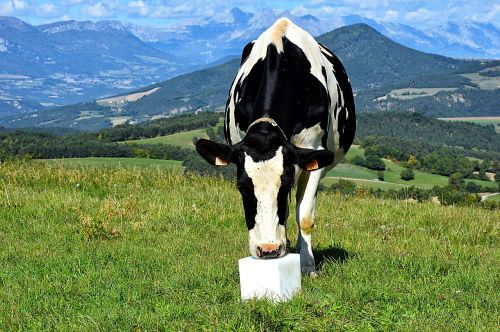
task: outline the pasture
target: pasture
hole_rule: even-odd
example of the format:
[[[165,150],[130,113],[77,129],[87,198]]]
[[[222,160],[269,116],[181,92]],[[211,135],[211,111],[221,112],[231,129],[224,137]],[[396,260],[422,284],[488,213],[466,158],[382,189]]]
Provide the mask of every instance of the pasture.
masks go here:
[[[173,160],[148,159],[142,158],[125,158],[103,157],[89,157],[87,158],[69,158],[51,159],[41,160],[39,161],[50,163],[67,166],[80,167],[113,168],[156,168],[156,167],[167,170],[182,170],[182,162]]]
[[[0,320],[0,330],[93,330],[190,331],[194,330],[227,331],[320,331],[343,330],[496,331],[500,323],[499,292],[499,231],[500,212],[477,208],[443,207],[430,203],[415,203],[359,197],[342,197],[336,194],[321,192],[318,197],[317,226],[313,236],[314,249],[320,273],[318,278],[303,278],[301,293],[289,302],[275,305],[264,301],[240,302],[237,260],[248,255],[247,236],[239,194],[234,184],[221,179],[183,176],[176,172],[159,168],[84,167],[45,163],[7,163],[0,164]],[[292,215],[289,220],[288,235],[293,247],[296,229]]]
[[[209,139],[206,133],[206,129],[195,129],[197,130],[185,131],[176,133],[169,135],[143,139],[127,141],[123,143],[138,144],[165,144],[194,149],[193,137]]]

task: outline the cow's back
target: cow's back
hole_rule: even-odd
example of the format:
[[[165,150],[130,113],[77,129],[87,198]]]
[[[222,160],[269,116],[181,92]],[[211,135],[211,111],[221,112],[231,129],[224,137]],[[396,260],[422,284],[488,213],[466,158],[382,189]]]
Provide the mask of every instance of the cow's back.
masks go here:
[[[313,37],[286,18],[281,18],[255,41],[247,45],[243,51],[241,65],[231,87],[226,107],[225,130],[226,138],[230,144],[236,144],[244,138],[248,126],[257,119],[263,117],[273,118],[284,132],[290,142],[300,147],[317,149],[326,148],[336,153],[335,164],[339,162],[352,143],[355,129],[355,117],[352,90],[343,66],[333,53],[315,41]]]

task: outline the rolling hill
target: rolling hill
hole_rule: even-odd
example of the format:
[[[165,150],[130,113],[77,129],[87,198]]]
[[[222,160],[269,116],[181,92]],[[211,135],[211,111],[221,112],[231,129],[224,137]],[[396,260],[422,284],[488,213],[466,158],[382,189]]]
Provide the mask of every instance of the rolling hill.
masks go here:
[[[498,111],[496,106],[500,96],[497,82],[499,78],[496,74],[500,69],[500,61],[460,60],[420,52],[403,46],[389,39],[365,24],[356,24],[351,26],[340,28],[318,37],[317,40],[333,50],[343,62],[350,77],[356,96],[356,107],[360,111],[385,110],[389,109],[418,111],[433,116],[495,115]],[[154,92],[135,101],[116,105],[107,105],[97,102],[62,107],[38,112],[24,116],[7,118],[0,121],[0,125],[17,127],[28,126],[63,126],[89,130],[110,126],[114,117],[126,117],[130,121],[137,122],[184,112],[191,112],[201,109],[223,109],[229,86],[239,66],[239,60],[233,60],[221,65],[187,74],[134,91],[134,93],[147,91],[157,88]],[[415,89],[436,88],[433,96]],[[392,92],[407,89],[400,94],[409,94],[413,98],[404,98]]]

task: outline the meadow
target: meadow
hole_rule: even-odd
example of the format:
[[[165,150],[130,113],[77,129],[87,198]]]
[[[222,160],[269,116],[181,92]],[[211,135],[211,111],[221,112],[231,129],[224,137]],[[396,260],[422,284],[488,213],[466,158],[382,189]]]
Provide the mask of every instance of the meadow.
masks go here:
[[[196,330],[223,331],[330,331],[334,330],[473,331],[497,331],[500,324],[499,212],[473,207],[444,207],[430,203],[414,203],[359,196],[347,197],[327,192],[318,193],[317,226],[312,237],[319,274],[317,278],[303,277],[301,293],[289,302],[274,305],[264,300],[240,302],[237,260],[248,255],[247,236],[239,194],[234,184],[223,179],[182,175],[178,172],[161,168],[85,167],[35,162],[7,162],[0,164],[0,311],[0,330],[83,330],[189,331]],[[288,236],[293,244],[297,232],[292,215],[288,223]]]
[[[85,158],[69,158],[51,159],[39,160],[42,162],[57,164],[67,166],[86,167],[109,168],[159,168],[169,170],[182,170],[182,162],[174,160],[149,159],[143,158],[127,158],[105,157],[89,157]]]

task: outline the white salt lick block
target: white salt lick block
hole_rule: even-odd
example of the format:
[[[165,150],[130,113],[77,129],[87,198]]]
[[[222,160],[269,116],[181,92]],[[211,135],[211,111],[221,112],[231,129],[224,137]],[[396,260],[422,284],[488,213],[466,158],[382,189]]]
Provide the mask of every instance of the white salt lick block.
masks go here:
[[[301,279],[300,258],[300,254],[287,254],[281,258],[271,259],[257,259],[251,256],[239,260],[239,267],[241,296],[242,300],[254,298],[266,298],[275,301],[285,301],[293,297],[301,288]]]

